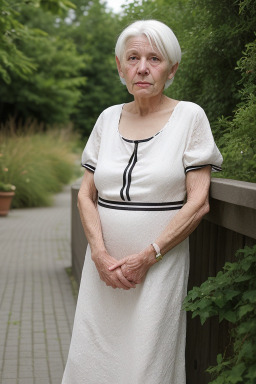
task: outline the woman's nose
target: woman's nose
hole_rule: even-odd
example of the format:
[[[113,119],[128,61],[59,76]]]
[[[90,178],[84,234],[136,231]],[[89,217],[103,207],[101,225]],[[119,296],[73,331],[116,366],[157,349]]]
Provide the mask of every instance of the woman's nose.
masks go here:
[[[149,71],[147,64],[147,60],[142,58],[139,62],[138,65],[138,73],[142,75],[146,75],[150,72]]]

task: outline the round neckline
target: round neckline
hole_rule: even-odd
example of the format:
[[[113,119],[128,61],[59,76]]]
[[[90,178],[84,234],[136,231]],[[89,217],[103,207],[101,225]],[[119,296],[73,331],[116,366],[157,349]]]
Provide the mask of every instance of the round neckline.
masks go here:
[[[136,143],[147,142],[153,139],[161,133],[162,133],[171,120],[178,106],[179,105],[183,102],[181,101],[179,101],[175,106],[168,120],[162,128],[157,133],[150,137],[143,139],[134,140],[132,139],[128,139],[121,135],[120,131],[119,130],[119,124],[121,117],[124,105],[125,105],[125,103],[121,104],[120,107],[119,120],[118,118],[117,130],[119,135],[124,141],[132,143]]]

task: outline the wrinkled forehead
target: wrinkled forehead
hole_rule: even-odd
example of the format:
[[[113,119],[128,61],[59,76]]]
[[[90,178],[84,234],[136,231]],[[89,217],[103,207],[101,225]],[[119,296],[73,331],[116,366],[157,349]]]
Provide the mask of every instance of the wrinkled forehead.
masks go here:
[[[125,43],[124,50],[125,52],[134,49],[143,49],[147,48],[152,50],[153,51],[160,53],[155,43],[150,40],[145,34],[137,36],[132,36],[128,38],[127,39]]]
[[[161,56],[168,61],[168,59],[165,54],[160,48],[156,42],[150,36],[145,33],[141,33],[143,34],[126,37],[127,38],[124,44],[123,55],[121,56],[125,57],[126,52],[134,50],[144,49],[146,48],[151,50],[152,52],[157,54]]]

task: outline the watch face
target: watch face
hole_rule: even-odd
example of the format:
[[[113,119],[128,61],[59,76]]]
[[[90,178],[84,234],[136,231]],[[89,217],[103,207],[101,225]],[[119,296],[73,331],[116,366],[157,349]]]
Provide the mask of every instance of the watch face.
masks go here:
[[[163,256],[162,257],[161,253],[158,253],[156,256],[157,261],[158,261],[162,260]]]

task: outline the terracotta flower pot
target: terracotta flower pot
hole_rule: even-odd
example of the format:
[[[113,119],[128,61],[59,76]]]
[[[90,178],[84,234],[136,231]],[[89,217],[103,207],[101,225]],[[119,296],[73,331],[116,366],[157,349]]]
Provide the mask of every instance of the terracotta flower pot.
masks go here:
[[[0,216],[6,216],[8,213],[10,209],[13,196],[15,195],[15,192],[11,191],[12,192],[4,192],[0,191]]]

